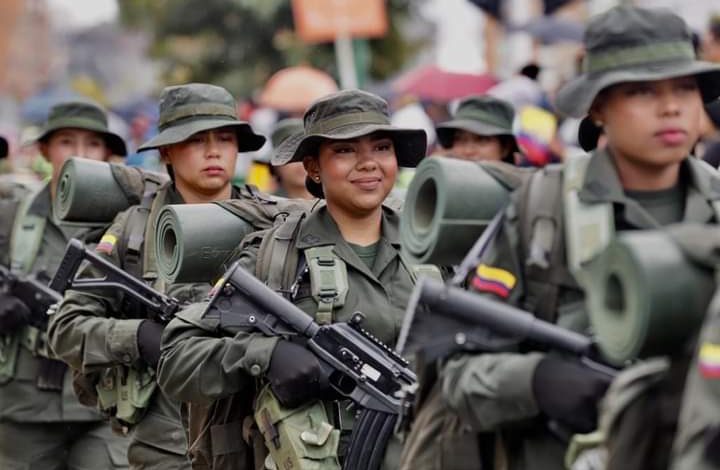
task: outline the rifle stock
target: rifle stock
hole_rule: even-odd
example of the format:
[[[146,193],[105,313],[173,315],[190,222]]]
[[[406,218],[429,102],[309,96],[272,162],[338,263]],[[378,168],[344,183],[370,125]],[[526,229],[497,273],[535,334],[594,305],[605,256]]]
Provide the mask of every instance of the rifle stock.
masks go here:
[[[170,321],[175,313],[181,306],[177,300],[167,296],[147,285],[87,248],[82,242],[76,239],[71,239],[68,244],[63,258],[50,284],[51,288],[63,295],[67,289],[82,291],[91,291],[101,289],[118,290],[128,295],[145,307],[150,315],[162,323],[166,323]],[[83,262],[87,262],[103,275],[103,277],[93,278],[77,278],[77,273]]]

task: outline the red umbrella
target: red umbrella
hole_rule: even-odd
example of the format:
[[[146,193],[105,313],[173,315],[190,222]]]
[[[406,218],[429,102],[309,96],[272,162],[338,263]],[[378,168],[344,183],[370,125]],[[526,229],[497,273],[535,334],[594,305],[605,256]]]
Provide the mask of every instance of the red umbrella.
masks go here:
[[[434,65],[425,65],[410,71],[396,79],[392,85],[393,90],[402,94],[411,94],[421,98],[441,102],[446,102],[472,94],[482,94],[497,83],[496,79],[488,74],[480,74],[458,73],[445,71]]]

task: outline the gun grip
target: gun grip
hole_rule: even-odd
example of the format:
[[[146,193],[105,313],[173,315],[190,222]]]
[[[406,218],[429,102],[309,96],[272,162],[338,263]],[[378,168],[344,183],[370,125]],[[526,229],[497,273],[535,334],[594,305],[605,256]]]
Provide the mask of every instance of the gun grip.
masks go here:
[[[65,290],[70,286],[77,273],[79,267],[85,256],[85,248],[82,242],[74,238],[69,241],[64,255],[53,278],[50,283],[49,287],[59,293],[64,295]]]

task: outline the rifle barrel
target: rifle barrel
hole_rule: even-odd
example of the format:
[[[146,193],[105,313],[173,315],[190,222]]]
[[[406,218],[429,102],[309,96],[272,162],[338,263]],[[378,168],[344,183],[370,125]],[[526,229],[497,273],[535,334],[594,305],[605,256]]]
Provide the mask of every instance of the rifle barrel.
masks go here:
[[[473,325],[483,326],[499,334],[522,339],[532,340],[552,348],[579,355],[590,355],[592,351],[592,342],[590,338],[580,334],[541,320],[531,314],[520,309],[459,288],[445,285],[433,279],[422,278],[415,289],[420,289],[419,302],[427,305],[435,311]]]

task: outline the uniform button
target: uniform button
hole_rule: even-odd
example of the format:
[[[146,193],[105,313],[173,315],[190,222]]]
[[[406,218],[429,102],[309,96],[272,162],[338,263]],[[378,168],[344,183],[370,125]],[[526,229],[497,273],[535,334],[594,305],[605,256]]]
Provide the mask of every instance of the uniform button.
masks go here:
[[[131,362],[131,358],[129,354],[125,354],[122,359],[123,359],[124,362],[129,363]]]
[[[262,373],[262,369],[260,365],[258,364],[253,364],[250,369],[250,372],[252,376],[258,376]]]

